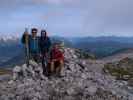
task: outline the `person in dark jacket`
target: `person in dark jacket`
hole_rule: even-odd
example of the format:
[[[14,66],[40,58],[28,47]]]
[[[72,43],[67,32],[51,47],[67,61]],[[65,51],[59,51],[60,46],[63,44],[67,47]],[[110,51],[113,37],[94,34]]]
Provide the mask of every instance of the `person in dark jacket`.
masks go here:
[[[37,35],[38,30],[36,28],[32,28],[31,31],[31,35],[25,33],[23,34],[22,39],[22,43],[25,44],[26,43],[26,39],[25,39],[27,35],[28,35],[28,43],[29,53],[30,59],[32,59],[37,62],[39,61],[39,56],[38,55],[40,54],[39,41],[39,37]]]
[[[46,71],[46,74],[48,74],[47,67],[46,69],[48,62],[48,55],[50,51],[51,43],[51,41],[47,34],[46,30],[42,30],[41,32],[40,43],[40,48],[42,59],[42,63],[43,71],[44,75]]]

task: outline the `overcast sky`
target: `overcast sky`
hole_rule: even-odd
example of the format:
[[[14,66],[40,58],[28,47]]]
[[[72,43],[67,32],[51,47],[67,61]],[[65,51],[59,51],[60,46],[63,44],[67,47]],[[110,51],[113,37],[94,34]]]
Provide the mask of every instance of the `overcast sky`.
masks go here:
[[[36,27],[40,30],[42,28],[46,29],[50,35],[69,36],[99,36],[104,35],[129,36],[133,36],[133,0],[0,0],[0,34],[14,34],[21,35],[25,28],[26,27],[30,28],[32,27]]]

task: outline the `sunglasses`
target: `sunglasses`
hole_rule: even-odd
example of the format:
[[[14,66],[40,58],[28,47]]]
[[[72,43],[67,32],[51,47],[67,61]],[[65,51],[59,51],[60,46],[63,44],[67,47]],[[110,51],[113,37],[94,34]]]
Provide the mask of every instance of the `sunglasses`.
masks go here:
[[[34,33],[38,33],[35,31],[31,32]]]

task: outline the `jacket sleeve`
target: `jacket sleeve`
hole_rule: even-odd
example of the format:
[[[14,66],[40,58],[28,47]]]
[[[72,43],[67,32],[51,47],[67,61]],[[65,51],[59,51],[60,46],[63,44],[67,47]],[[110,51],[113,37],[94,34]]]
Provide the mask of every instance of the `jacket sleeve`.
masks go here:
[[[41,44],[41,39],[42,38],[38,37],[38,46],[39,52],[43,51],[40,49],[42,49]]]
[[[21,39],[21,43],[24,44],[25,44],[26,40],[25,42],[25,35],[23,34]]]
[[[26,39],[26,35],[24,34],[23,34],[21,39],[21,43],[24,44],[26,44],[25,37]],[[28,34],[29,40],[31,38],[30,34],[29,36]]]
[[[52,44],[50,38],[48,38],[48,46],[49,50]]]

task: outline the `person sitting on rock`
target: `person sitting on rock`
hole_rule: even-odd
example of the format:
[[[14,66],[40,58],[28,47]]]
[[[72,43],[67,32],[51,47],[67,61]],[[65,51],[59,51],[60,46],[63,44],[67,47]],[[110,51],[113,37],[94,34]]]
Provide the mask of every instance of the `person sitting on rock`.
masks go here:
[[[59,47],[59,43],[55,43],[54,42],[53,47],[51,51],[51,63],[50,61],[51,65],[50,68],[51,66],[50,70],[52,74],[53,73],[55,72],[57,75],[61,76],[61,70],[63,69],[64,65],[64,55],[62,51],[60,51]]]
[[[28,32],[25,32],[22,37],[22,43],[25,44],[26,44],[26,36],[28,36],[28,43],[29,53],[30,59],[32,59],[37,62],[38,62],[39,58],[40,51],[39,48],[39,37],[37,35],[38,30],[36,28],[32,28],[31,31],[32,34],[30,35],[29,36]]]

